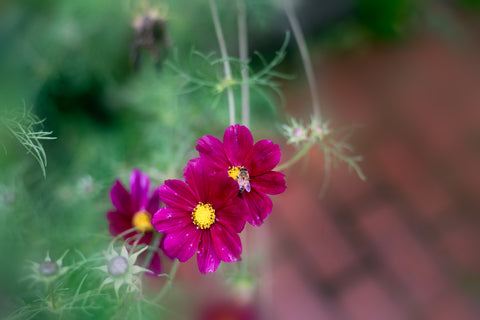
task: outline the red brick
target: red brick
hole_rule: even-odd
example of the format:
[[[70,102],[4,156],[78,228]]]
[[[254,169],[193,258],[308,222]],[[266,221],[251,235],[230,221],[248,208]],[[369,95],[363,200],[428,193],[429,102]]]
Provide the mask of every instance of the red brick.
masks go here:
[[[349,320],[394,320],[407,319],[400,309],[388,295],[386,291],[382,287],[380,282],[376,278],[367,277],[369,278],[364,278],[346,288],[341,297],[340,302],[341,309],[345,312]]]
[[[475,199],[478,205],[480,203],[478,197],[478,190],[480,190],[480,159],[472,157],[464,156],[466,157],[458,158],[455,168],[455,171],[459,179],[463,186],[467,189],[466,192],[469,196]]]
[[[449,230],[445,231],[443,235],[443,246],[447,249],[453,260],[462,271],[477,274],[480,269],[480,253],[478,246],[480,243],[480,228],[475,224],[464,224],[455,226]]]
[[[329,277],[337,274],[346,268],[356,260],[356,256],[352,249],[342,235],[340,230],[334,225],[328,212],[323,209],[321,205],[321,201],[318,195],[319,190],[310,188],[304,184],[301,177],[290,176],[288,180],[288,187],[285,193],[276,199],[275,210],[275,215],[280,218],[275,223],[281,223],[284,230],[288,230],[307,255],[311,258],[319,272],[325,276]]]
[[[411,97],[410,106],[410,114],[405,115],[408,127],[415,136],[415,143],[423,148],[423,152],[429,154],[432,158],[437,157],[447,157],[450,159],[456,154],[462,151],[462,130],[459,125],[452,116],[446,113],[437,105],[435,100],[431,97],[417,96]],[[401,107],[397,109],[406,111],[407,109]]]
[[[287,261],[283,261],[273,269],[271,274],[267,275],[261,279],[260,284],[261,286],[260,291],[264,296],[260,299],[265,302],[265,319],[289,320],[294,319],[337,319],[331,312],[331,307],[328,302],[324,300],[316,294],[291,263]]]
[[[468,129],[473,130],[477,129],[480,122],[480,90],[479,86],[480,80],[477,75],[477,78],[471,83],[473,84],[465,94],[462,101],[462,106],[465,110],[465,111],[462,117],[458,116],[457,121]],[[480,71],[477,68],[477,73]]]
[[[370,193],[373,187],[373,180],[368,176],[367,169],[367,164],[364,162],[360,162],[360,166],[367,177],[366,181],[362,181],[354,170],[349,170],[346,164],[343,164],[337,168],[332,168],[330,179],[326,187],[326,191],[324,195],[324,202],[331,203],[333,207],[338,203],[349,206],[354,206],[358,200],[360,200]]]
[[[323,78],[323,82],[319,84],[319,89],[322,99],[323,105],[328,106],[329,112],[329,119],[333,119],[349,125],[353,125],[372,126],[379,121],[378,114],[372,107],[372,101],[374,97],[362,87],[359,79],[354,76],[351,72],[347,73],[343,72],[332,72]]]
[[[420,164],[414,155],[403,142],[391,139],[385,142],[380,147],[376,149],[377,160],[384,174],[384,178],[395,188],[397,188],[425,219],[432,221],[453,206],[452,196],[445,191],[439,184],[434,182],[431,177]]]
[[[449,290],[443,295],[437,298],[429,304],[424,306],[425,320],[450,320],[454,319],[463,320],[475,320],[480,319],[480,312],[474,309],[467,299],[459,293],[453,290]]]
[[[411,293],[414,300],[422,303],[426,302],[442,291],[445,287],[446,280],[444,275],[438,268],[436,263],[425,249],[420,242],[422,240],[416,238],[396,215],[401,213],[396,212],[393,208],[386,205],[379,208],[374,212],[363,215],[360,221],[360,226],[370,240],[374,250],[385,264],[397,277]]]
[[[469,56],[459,52],[448,43],[437,38],[422,35],[401,46],[389,49],[375,48],[360,55],[348,55],[331,59],[319,70],[324,80],[321,84],[322,99],[335,116],[348,122],[357,118],[369,125],[362,134],[371,139],[366,146],[382,144],[370,154],[368,149],[363,151],[369,180],[374,182],[381,177],[419,213],[418,217],[437,231],[444,226],[437,223],[439,217],[457,211],[458,201],[429,171],[429,166],[439,163],[449,166],[445,174],[459,179],[471,199],[476,199],[480,185],[480,172],[478,159],[468,145],[468,134],[476,131],[480,122],[480,103],[478,50]],[[361,230],[366,234],[383,266],[401,281],[413,299],[419,303],[418,313],[426,319],[480,319],[466,299],[449,286],[452,275],[443,272],[420,237],[409,230],[401,213],[386,204],[379,208],[359,213]],[[324,163],[319,160],[317,169],[310,169],[308,179],[295,181],[290,186],[304,184],[291,194],[291,198],[282,203],[281,221],[293,234],[297,240],[314,258],[320,274],[335,275],[354,262],[350,246],[342,237],[345,231],[336,227],[322,208],[321,201],[329,202],[329,207],[335,207],[335,201],[352,202],[362,197],[364,191],[348,178],[343,167],[333,171],[331,186],[325,200],[306,199],[303,194],[316,193],[310,189],[318,187]],[[472,230],[466,231],[462,225],[454,225],[439,236],[437,244],[449,253],[453,263],[463,270],[477,274],[479,269],[479,256],[474,251],[478,242],[477,221],[470,221]],[[353,319],[368,317],[372,308],[361,309],[359,305],[378,300],[386,306],[383,310],[396,309],[395,302],[390,301],[381,284],[368,277],[346,287],[341,295],[340,304]],[[393,141],[386,141],[396,128],[409,130],[408,137],[393,137]],[[316,227],[319,233],[324,232],[321,224],[325,220],[327,231],[325,236],[315,236],[311,230]],[[420,148],[422,159],[431,159],[433,163],[420,163],[415,151]],[[296,100],[308,107],[304,100],[305,94],[299,93]],[[289,201],[306,202],[292,209]],[[310,211],[322,216],[318,220]],[[449,215],[453,222],[458,222],[455,216]],[[365,301],[368,296],[379,297]],[[405,123],[406,127],[392,127]],[[324,319],[337,319],[325,315]],[[396,122],[396,115],[402,122]]]
[[[376,161],[380,167],[376,169],[381,169],[382,171],[377,173],[383,173],[385,178],[390,181],[393,185],[397,186],[403,190],[408,189],[416,184],[421,179],[422,169],[409,147],[405,145],[405,142],[395,138],[389,138],[389,139],[382,141],[374,151],[374,157],[371,161]]]

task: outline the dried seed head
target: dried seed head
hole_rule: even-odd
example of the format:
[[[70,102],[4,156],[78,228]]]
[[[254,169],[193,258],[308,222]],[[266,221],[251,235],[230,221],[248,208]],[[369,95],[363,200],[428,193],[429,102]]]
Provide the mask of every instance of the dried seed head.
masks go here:
[[[159,16],[158,12],[150,11],[134,20],[133,25],[135,32],[131,47],[131,58],[136,70],[138,70],[142,53],[141,51],[147,51],[151,56],[159,68],[170,45],[170,41],[167,32],[167,25],[166,20]]]

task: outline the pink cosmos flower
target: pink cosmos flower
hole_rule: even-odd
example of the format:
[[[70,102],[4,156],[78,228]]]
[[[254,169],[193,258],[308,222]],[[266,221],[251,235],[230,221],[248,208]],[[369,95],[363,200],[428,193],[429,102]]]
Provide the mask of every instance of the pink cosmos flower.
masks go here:
[[[251,225],[258,226],[262,224],[264,220],[272,211],[272,201],[268,195],[275,195],[284,192],[286,188],[284,174],[273,170],[280,161],[281,151],[278,145],[269,140],[260,140],[254,144],[252,135],[247,127],[236,124],[227,128],[223,137],[223,143],[216,137],[209,135],[205,136],[198,140],[196,148],[199,152],[201,159],[205,161],[212,170],[217,171],[227,172],[230,177],[237,181],[238,185],[239,195],[245,202],[248,212],[248,216],[247,220]]]
[[[178,258],[180,262],[185,262],[197,252],[197,263],[201,273],[214,272],[222,261],[229,262],[239,261],[242,250],[241,240],[238,233],[242,231],[246,222],[246,218],[244,204],[237,195],[238,191],[237,184],[224,173],[215,173],[198,159],[191,159],[184,170],[185,182],[178,180],[166,180],[159,190],[159,194],[162,201],[167,206],[157,211],[153,217],[152,222],[156,230],[166,234],[164,241],[164,250],[169,256]]]
[[[131,192],[127,191],[121,182],[117,179],[110,192],[111,201],[116,210],[108,211],[106,216],[109,222],[109,230],[113,237],[133,228],[137,228],[123,235],[123,239],[129,239],[130,244],[136,242],[131,238],[137,235],[141,237],[137,244],[155,245],[151,242],[156,232],[151,223],[151,218],[160,206],[160,199],[158,193],[158,187],[149,197],[150,182],[149,177],[137,169],[132,171],[130,179],[130,186]],[[162,272],[160,257],[156,250],[147,269],[148,268],[155,276]],[[141,266],[143,260],[147,257],[148,251],[146,251],[139,256],[138,262]],[[162,248],[162,241],[160,241],[157,247]]]

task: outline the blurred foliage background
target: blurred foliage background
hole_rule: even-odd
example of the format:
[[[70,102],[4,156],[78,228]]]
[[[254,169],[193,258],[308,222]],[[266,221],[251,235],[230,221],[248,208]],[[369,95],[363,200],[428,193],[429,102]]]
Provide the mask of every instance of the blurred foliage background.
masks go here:
[[[43,290],[21,280],[28,272],[25,260],[41,261],[48,250],[54,260],[67,250],[79,249],[85,255],[100,253],[110,239],[105,213],[111,207],[108,191],[116,178],[126,182],[132,168],[140,168],[150,175],[154,184],[159,185],[165,178],[179,178],[187,160],[195,155],[194,148],[197,139],[206,133],[220,136],[229,122],[225,94],[212,85],[193,85],[188,76],[180,74],[178,69],[215,85],[222,81],[222,66],[211,61],[219,58],[218,47],[207,1],[177,0],[160,1],[102,0],[65,1],[5,0],[0,3],[0,115],[5,118],[16,117],[21,123],[25,113],[45,120],[35,125],[36,130],[51,131],[55,140],[41,141],[48,159],[45,178],[36,160],[8,130],[0,128],[0,274],[0,317],[4,317],[21,305],[35,300]],[[414,31],[416,20],[428,3],[409,0],[352,0],[348,1],[303,1],[298,8],[299,17],[304,10],[312,12],[314,18],[302,20],[310,43],[325,45],[325,49],[355,50],[359,46],[378,41],[397,41]],[[256,49],[270,61],[280,47],[288,27],[279,0],[247,0],[248,21],[253,71],[263,68],[262,60],[253,54]],[[257,138],[276,132],[279,126],[287,117],[282,111],[282,100],[274,91],[280,79],[270,78],[267,86],[252,87],[252,127]],[[135,52],[134,20],[150,11],[155,9],[165,22],[164,36],[154,46],[163,53],[158,57],[143,47]],[[217,1],[230,54],[237,57],[236,13],[229,1]],[[289,41],[286,63],[279,68],[290,75],[292,64],[299,65],[295,41]],[[457,0],[459,6],[480,7],[479,0]],[[138,53],[141,59],[135,65],[132,52]],[[239,88],[235,86],[235,93],[238,98]]]

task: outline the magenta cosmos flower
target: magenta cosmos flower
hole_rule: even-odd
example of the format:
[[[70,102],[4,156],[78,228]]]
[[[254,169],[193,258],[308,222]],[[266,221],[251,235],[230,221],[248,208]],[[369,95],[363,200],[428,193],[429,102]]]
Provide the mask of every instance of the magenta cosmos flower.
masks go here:
[[[280,161],[281,153],[280,147],[269,140],[260,140],[254,144],[252,135],[247,127],[236,124],[227,128],[223,137],[223,142],[213,136],[209,135],[205,136],[198,140],[196,148],[199,152],[201,159],[205,161],[212,170],[227,172],[230,177],[237,181],[238,185],[239,194],[246,204],[248,215],[247,221],[252,225],[257,226],[261,225],[266,217],[272,212],[272,201],[268,195],[275,195],[284,192],[286,188],[284,174],[273,170]]]
[[[114,236],[127,232],[123,236],[124,239],[129,239],[129,243],[133,244],[137,238],[135,237],[140,237],[138,244],[154,245],[152,242],[154,234],[158,232],[154,229],[151,223],[151,218],[160,206],[160,199],[158,193],[158,188],[154,190],[151,196],[149,196],[150,186],[150,181],[148,176],[137,169],[132,171],[130,179],[130,186],[131,192],[128,192],[121,182],[117,180],[110,191],[110,195],[112,203],[116,210],[108,211],[106,216],[109,222],[109,231]],[[157,249],[152,257],[150,264],[147,268],[155,275],[159,275],[162,271],[159,254]],[[138,258],[139,265],[143,260],[147,255],[147,251]],[[158,242],[158,246],[161,250],[163,240]],[[126,231],[132,229],[131,233]]]
[[[180,262],[185,262],[197,252],[197,263],[201,273],[214,272],[217,268],[221,261],[232,262],[240,260],[240,255],[242,251],[241,241],[238,233],[242,231],[246,222],[246,217],[243,202],[237,197],[238,189],[237,184],[225,174],[212,172],[200,159],[191,159],[184,170],[185,182],[178,180],[168,180],[160,187],[159,194],[162,201],[166,206],[155,213],[152,222],[156,230],[166,234],[164,241],[164,250],[169,256],[178,258]]]

